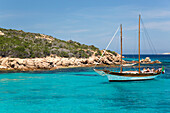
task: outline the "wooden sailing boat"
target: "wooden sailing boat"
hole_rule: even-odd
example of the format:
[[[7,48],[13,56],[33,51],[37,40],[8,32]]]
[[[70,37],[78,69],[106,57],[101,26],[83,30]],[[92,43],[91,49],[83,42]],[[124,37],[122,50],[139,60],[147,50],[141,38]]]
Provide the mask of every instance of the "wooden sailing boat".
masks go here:
[[[139,67],[138,71],[123,71],[122,68],[123,64],[122,66],[122,25],[120,25],[120,29],[121,33],[120,37],[121,39],[121,59],[120,72],[115,72],[108,70],[104,70],[94,69],[94,71],[103,76],[106,75],[108,78],[110,82],[119,81],[131,81],[146,80],[150,80],[156,78],[160,73],[161,75],[161,70],[159,70],[151,72],[141,72],[140,67],[140,21],[141,17],[139,14],[139,33],[138,37],[139,35],[138,44],[139,60],[138,62],[139,66]]]

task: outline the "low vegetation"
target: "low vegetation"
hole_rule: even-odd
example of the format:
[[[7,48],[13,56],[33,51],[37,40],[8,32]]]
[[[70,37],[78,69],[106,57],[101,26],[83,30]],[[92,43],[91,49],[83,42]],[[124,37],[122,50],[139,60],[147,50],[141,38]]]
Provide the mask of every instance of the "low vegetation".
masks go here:
[[[4,57],[11,56],[9,57],[27,58],[44,57],[49,56],[52,54],[62,57],[69,57],[86,58],[90,57],[96,50],[98,55],[100,54],[100,50],[96,47],[92,45],[89,46],[84,44],[80,44],[79,42],[71,41],[73,40],[65,41],[54,38],[51,36],[35,33],[25,32],[21,30],[17,30],[7,29],[0,28],[1,33],[0,36],[0,56]]]
[[[9,57],[28,58],[32,58],[39,57],[37,58],[49,56],[52,54],[55,55],[62,57],[70,57],[83,58],[87,58],[94,54],[94,52],[97,57],[97,55],[101,55],[101,51],[96,47],[94,45],[90,45],[80,44],[79,42],[73,41],[72,40],[66,41],[54,38],[52,36],[35,33],[25,32],[21,30],[6,29],[0,28],[0,56],[4,57],[11,56]],[[107,51],[110,52],[114,54],[115,53],[111,51]]]
[[[117,56],[117,53],[115,51],[107,50],[107,52],[111,53],[116,56]]]

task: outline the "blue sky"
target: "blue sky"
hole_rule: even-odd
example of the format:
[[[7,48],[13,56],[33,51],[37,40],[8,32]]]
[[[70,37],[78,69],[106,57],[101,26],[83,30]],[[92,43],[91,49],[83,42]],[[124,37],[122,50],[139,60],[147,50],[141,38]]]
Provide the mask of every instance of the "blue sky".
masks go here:
[[[153,44],[158,53],[170,52],[170,45],[169,47],[170,39],[170,1],[166,0],[26,0],[0,0],[1,5],[0,10],[0,27],[5,28],[10,28],[14,29],[23,30],[27,32],[36,32],[54,36],[55,37],[64,40],[73,40],[82,43],[90,45],[94,45],[102,49],[106,47],[114,33],[120,24],[123,24],[123,53],[137,53],[137,44],[138,30],[137,32],[138,24],[138,18],[139,12],[142,16],[142,19],[149,34]],[[142,53],[153,53],[145,39],[143,29],[141,32],[142,37],[141,42]],[[113,41],[109,49],[114,50],[119,52],[119,43],[118,34]]]

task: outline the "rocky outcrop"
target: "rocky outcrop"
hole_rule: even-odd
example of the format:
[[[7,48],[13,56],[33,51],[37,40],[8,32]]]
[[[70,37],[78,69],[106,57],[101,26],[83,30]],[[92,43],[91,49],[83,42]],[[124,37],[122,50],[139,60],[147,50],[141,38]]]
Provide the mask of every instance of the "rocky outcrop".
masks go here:
[[[106,54],[101,59],[99,63],[99,60],[100,56],[98,56],[92,55],[91,57],[87,58],[79,58],[71,57],[73,58],[68,58],[53,56],[51,58],[51,56],[43,58],[28,58],[24,59],[16,58],[10,58],[8,57],[4,58],[0,58],[0,69],[12,69],[25,70],[29,70],[46,69],[55,69],[62,66],[64,67],[73,66],[82,66],[93,65],[97,63],[99,64],[103,64],[110,65],[115,64],[115,62],[119,62],[120,60],[120,55],[115,56],[112,54],[108,52],[106,52]]]
[[[46,69],[50,70],[51,69],[56,69],[62,67],[75,66],[82,67],[87,66],[91,66],[96,64],[107,65],[119,65],[121,60],[121,57],[118,53],[117,56],[116,56],[108,52],[106,52],[104,56],[101,59],[100,56],[96,56],[92,55],[91,57],[87,58],[79,58],[79,59],[74,57],[70,58],[68,58],[53,56],[51,58],[51,56],[43,58],[28,58],[24,59],[16,58],[10,58],[8,57],[4,58],[0,58],[0,70],[20,70],[24,71],[29,70],[33,70]],[[141,63],[161,63],[161,62],[157,60],[155,61],[150,61],[152,60],[148,57],[145,57],[147,58],[141,60]],[[125,64],[128,62],[123,60],[123,63]]]
[[[150,64],[159,63],[157,64],[162,63],[158,60],[154,61],[151,61],[150,57],[146,57],[146,58],[141,60],[141,63],[146,64]]]
[[[0,35],[6,35],[1,31],[0,31]]]
[[[35,36],[35,38],[40,39],[45,39],[49,41],[53,41],[55,39],[52,37],[47,35],[41,34],[39,36]]]

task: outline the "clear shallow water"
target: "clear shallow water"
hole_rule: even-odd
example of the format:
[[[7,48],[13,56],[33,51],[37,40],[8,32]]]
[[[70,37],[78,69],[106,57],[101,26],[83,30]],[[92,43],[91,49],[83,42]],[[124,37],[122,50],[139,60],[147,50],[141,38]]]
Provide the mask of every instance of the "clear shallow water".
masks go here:
[[[107,112],[114,113],[112,112],[127,113],[166,113],[170,112],[170,56],[165,56],[165,58],[159,57],[159,60],[167,61],[162,64],[166,66],[166,74],[162,75],[154,80],[147,81],[125,82],[108,82],[107,77],[102,77],[97,74],[93,72],[92,68],[83,68],[63,69],[51,71],[36,72],[18,73],[0,73],[0,113],[31,113],[36,112],[47,113],[52,113],[61,112],[66,113],[70,112],[74,113],[83,112],[100,113]]]

